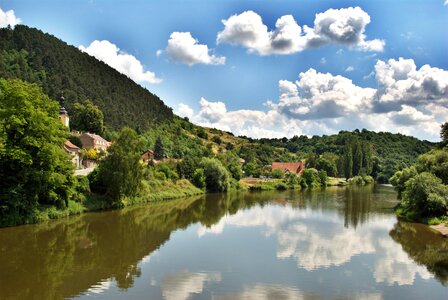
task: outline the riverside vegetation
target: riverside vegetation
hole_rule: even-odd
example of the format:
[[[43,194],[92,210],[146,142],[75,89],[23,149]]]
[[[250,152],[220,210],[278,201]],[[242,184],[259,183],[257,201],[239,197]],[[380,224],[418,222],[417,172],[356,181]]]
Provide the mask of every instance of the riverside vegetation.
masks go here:
[[[197,194],[205,191],[222,192],[232,189],[262,189],[317,188],[328,184],[328,176],[350,178],[349,184],[365,184],[373,181],[386,182],[396,172],[415,163],[416,157],[433,149],[437,144],[398,134],[372,132],[367,130],[342,131],[335,135],[317,137],[297,136],[279,139],[254,139],[211,128],[204,128],[193,124],[186,118],[179,118],[156,96],[105,64],[50,35],[29,27],[19,25],[14,28],[1,28],[0,33],[0,82],[0,162],[1,166],[0,227],[36,222],[91,210],[121,207],[133,204]],[[58,120],[58,104],[55,100],[61,91],[65,91],[72,129],[100,133],[113,142],[108,154],[84,152],[85,157],[98,160],[100,166],[87,177],[76,177],[61,146],[66,138],[79,146],[79,143]],[[306,159],[307,168],[301,177],[291,174],[284,176],[267,168],[275,161],[292,162]],[[140,154],[147,149],[154,149],[157,158],[169,157],[158,163],[145,166],[140,163]],[[243,177],[272,179],[248,183]],[[245,160],[244,166],[240,162],[241,158]]]

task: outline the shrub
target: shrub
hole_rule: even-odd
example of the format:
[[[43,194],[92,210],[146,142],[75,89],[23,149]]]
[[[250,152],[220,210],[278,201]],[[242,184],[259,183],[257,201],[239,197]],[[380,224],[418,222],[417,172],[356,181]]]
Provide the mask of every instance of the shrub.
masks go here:
[[[230,178],[228,171],[224,167],[219,160],[211,158],[205,158],[201,161],[201,165],[204,170],[205,182],[207,190],[213,192],[224,192],[228,190],[229,184],[229,176]]]
[[[275,187],[277,190],[286,190],[288,188],[286,184],[282,182],[280,182],[276,184]]]
[[[284,173],[281,170],[277,169],[275,170],[273,170],[271,174],[272,177],[275,178],[280,179],[284,177]]]
[[[312,168],[307,168],[309,169],[305,169],[302,173],[302,181],[306,184],[301,184],[304,189],[306,187],[311,188],[317,188],[321,186],[321,185],[319,177],[318,172],[316,169]]]
[[[205,182],[204,169],[200,168],[195,170],[193,175],[192,182],[196,187],[203,189],[205,186]]]
[[[355,176],[351,178],[348,181],[349,184],[360,186],[365,185],[365,181],[364,181],[362,176]]]
[[[422,217],[436,217],[446,215],[448,210],[448,186],[442,184],[441,179],[430,173],[424,172],[408,180],[405,185],[405,189],[402,195],[401,205],[408,212],[416,213]]]
[[[321,185],[322,186],[326,186],[328,178],[327,173],[325,170],[319,170],[318,173],[319,181]]]

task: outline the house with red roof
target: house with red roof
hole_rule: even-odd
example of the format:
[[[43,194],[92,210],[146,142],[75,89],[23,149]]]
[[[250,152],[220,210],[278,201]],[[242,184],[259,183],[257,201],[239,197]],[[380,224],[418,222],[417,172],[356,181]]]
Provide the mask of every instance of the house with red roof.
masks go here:
[[[303,171],[305,168],[305,163],[306,162],[303,161],[299,162],[291,162],[293,163],[287,162],[273,162],[272,165],[272,171],[277,170],[279,170],[286,174],[293,172],[300,176]]]

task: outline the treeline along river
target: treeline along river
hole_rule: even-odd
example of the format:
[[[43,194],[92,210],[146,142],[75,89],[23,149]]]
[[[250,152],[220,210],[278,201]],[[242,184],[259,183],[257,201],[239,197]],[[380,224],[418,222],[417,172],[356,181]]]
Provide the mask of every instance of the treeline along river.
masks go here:
[[[423,225],[398,221],[392,209],[396,204],[396,194],[391,187],[378,186],[361,188],[330,188],[320,191],[251,192],[207,195],[196,198],[156,203],[117,211],[90,213],[47,223],[0,229],[0,299],[52,299],[75,298],[123,299],[278,299],[324,298],[412,299],[448,299],[448,240]]]

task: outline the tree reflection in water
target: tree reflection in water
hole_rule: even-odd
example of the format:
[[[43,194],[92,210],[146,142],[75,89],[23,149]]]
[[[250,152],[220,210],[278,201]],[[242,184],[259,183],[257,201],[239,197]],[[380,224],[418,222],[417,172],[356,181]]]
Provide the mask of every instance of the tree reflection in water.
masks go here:
[[[393,229],[389,233],[393,240],[401,245],[403,250],[408,254],[408,256],[418,264],[426,266],[427,270],[435,275],[438,280],[446,287],[448,284],[448,239],[439,234],[434,233],[428,226],[420,224],[404,222],[400,221],[395,224]]]

